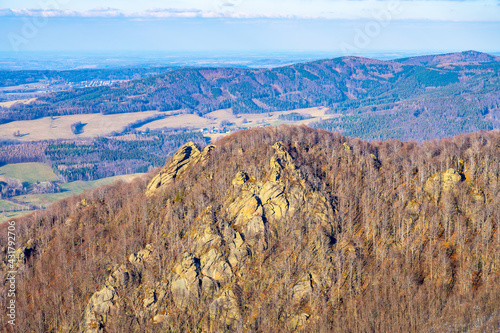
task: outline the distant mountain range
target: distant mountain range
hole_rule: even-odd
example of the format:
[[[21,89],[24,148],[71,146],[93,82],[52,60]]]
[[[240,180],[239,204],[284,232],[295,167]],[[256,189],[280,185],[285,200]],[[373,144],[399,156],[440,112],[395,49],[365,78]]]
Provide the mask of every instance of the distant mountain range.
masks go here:
[[[465,52],[435,55],[431,55],[419,56],[395,60],[396,61],[404,64],[411,65],[431,66],[446,65],[467,65],[487,63],[500,61],[500,57],[493,55],[488,54],[475,51],[463,51]]]
[[[181,109],[188,113],[204,114],[218,109],[231,108],[234,113],[259,113],[321,106],[330,107],[331,113],[342,114],[337,119],[319,122],[314,126],[342,132],[346,135],[372,139],[396,138],[421,140],[486,129],[500,128],[500,57],[472,51],[458,53],[423,56],[387,61],[356,57],[345,57],[311,62],[269,69],[220,68],[187,68],[170,71],[159,75],[114,85],[71,90],[49,94],[28,105],[18,104],[10,108],[0,109],[0,122],[79,113],[118,113],[157,110],[163,111]]]

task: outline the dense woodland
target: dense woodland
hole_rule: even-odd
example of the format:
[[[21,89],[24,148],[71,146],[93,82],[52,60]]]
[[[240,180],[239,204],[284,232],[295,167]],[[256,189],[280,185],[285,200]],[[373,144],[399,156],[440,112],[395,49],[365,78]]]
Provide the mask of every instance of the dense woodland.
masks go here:
[[[204,162],[189,164],[185,172],[149,196],[145,195],[146,186],[157,170],[129,184],[118,183],[58,202],[45,211],[17,220],[17,332],[101,331],[106,332],[185,332],[208,331],[269,332],[286,331],[329,332],[404,332],[443,331],[491,332],[500,330],[500,133],[496,130],[419,143],[392,140],[368,142],[306,127],[280,127],[241,131],[219,141]],[[218,275],[209,278],[196,246],[208,234],[213,242],[210,249],[220,254],[219,260],[228,271],[224,278]],[[254,202],[261,217],[250,211],[252,221],[262,223],[263,233],[253,235],[240,226],[242,214],[234,216],[233,211],[239,203]],[[185,272],[190,272],[197,285],[179,301],[178,284]],[[248,195],[249,191],[262,185],[283,188],[266,201],[262,195]],[[282,216],[268,214],[268,207],[279,200],[289,210]],[[231,260],[236,240],[246,248],[243,262]],[[1,331],[14,332],[6,322],[7,316],[0,316]],[[87,325],[86,318],[96,316],[99,311],[107,314]],[[107,305],[96,312],[90,306],[100,300]],[[6,259],[6,237],[1,237],[1,251]],[[297,198],[310,198],[293,210]],[[7,224],[2,224],[0,233],[6,236]],[[0,304],[5,310],[7,298],[1,298]],[[213,289],[205,289],[208,280]]]
[[[153,131],[146,133],[138,133],[133,129],[138,124],[132,124],[122,132],[109,137],[52,140],[26,143],[10,142],[3,142],[0,146],[0,165],[13,163],[36,162],[42,162],[48,164],[60,178],[64,182],[79,180],[94,180],[119,175],[146,172],[153,168],[162,166],[167,156],[171,155],[183,144],[188,141],[193,141],[203,145],[207,141],[200,132],[184,132],[183,130]]]
[[[156,75],[171,70],[171,67],[154,67],[150,68],[127,68],[105,69],[90,69],[68,70],[0,70],[0,87],[4,87],[24,85],[34,83],[45,82],[46,84],[69,83],[79,83],[85,81],[104,80],[127,80],[138,79],[147,76]]]
[[[500,125],[500,58],[472,51],[454,54],[420,57],[390,61],[383,61],[354,57],[346,57],[312,62],[269,69],[219,68],[182,68],[158,75],[122,83],[118,85],[83,88],[48,94],[29,104],[18,104],[10,108],[0,108],[0,123],[44,117],[83,113],[121,113],[154,110],[164,111],[181,109],[191,113],[204,114],[219,109],[232,108],[234,113],[258,113],[320,106],[329,107],[331,112],[353,117],[355,121],[319,123],[318,127],[339,131],[349,136],[355,136],[367,139],[383,139],[390,138],[422,140],[480,130],[498,129]]]

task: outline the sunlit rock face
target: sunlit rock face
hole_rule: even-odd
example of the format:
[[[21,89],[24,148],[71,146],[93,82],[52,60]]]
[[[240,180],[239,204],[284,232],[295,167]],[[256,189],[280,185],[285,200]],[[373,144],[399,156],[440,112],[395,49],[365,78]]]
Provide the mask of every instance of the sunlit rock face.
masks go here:
[[[190,167],[197,163],[205,161],[208,155],[215,147],[214,145],[207,145],[201,152],[197,145],[192,142],[188,142],[177,151],[172,158],[168,166],[165,166],[156,177],[154,177],[148,185],[145,193],[149,196],[153,195],[157,190],[174,180],[181,175]]]
[[[216,323],[232,327],[241,317],[241,309],[234,286],[244,278],[255,257],[265,255],[270,250],[269,241],[273,238],[282,237],[283,227],[299,215],[307,222],[311,237],[307,237],[307,247],[313,252],[325,255],[329,250],[333,229],[332,222],[333,208],[325,196],[309,186],[282,142],[277,142],[271,146],[274,152],[263,173],[264,177],[259,179],[243,170],[236,173],[231,181],[234,195],[228,197],[217,212],[209,205],[197,219],[203,222],[191,232],[192,246],[185,251],[181,259],[175,266],[167,281],[173,302],[179,310],[186,310],[193,307],[201,299],[209,299],[211,303],[206,321],[209,328]],[[170,162],[147,186],[146,195],[152,196],[182,175],[190,167],[206,161],[215,146],[209,146],[201,151],[191,142],[179,149]],[[88,332],[96,332],[105,325],[106,320],[114,305],[117,294],[115,284],[127,280],[129,273],[121,267],[110,276],[110,283],[93,295],[86,309],[85,324]],[[297,275],[297,281],[290,286],[291,302],[300,305],[301,310],[287,315],[291,325],[298,328],[303,326],[312,315],[302,311],[312,291],[320,282],[316,272],[328,263],[320,263]],[[129,256],[129,261],[133,266],[143,268],[153,250],[149,247]],[[155,293],[165,293],[161,290],[154,292],[143,301],[144,311],[156,302]],[[162,322],[170,320],[164,314],[156,313],[153,317],[153,321]],[[227,219],[223,225],[217,221],[217,215],[222,213]],[[301,237],[300,228],[293,231],[292,237]]]

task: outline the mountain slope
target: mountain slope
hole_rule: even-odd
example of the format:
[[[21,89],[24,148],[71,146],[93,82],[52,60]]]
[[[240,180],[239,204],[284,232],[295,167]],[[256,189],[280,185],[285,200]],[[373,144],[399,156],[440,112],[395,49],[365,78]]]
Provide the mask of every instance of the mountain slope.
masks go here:
[[[479,52],[470,50],[462,52],[446,54],[436,55],[432,55],[420,56],[394,60],[400,63],[410,65],[432,66],[443,65],[457,65],[455,66],[475,65],[487,63],[500,62],[500,57]]]
[[[203,115],[213,110],[231,108],[234,113],[259,113],[319,106],[329,107],[332,113],[340,113],[348,118],[339,121],[320,123],[319,127],[340,131],[347,135],[371,139],[397,138],[422,140],[486,129],[500,128],[500,81],[498,75],[500,68],[499,58],[476,52],[465,52],[456,54],[419,57],[394,61],[384,61],[355,57],[347,57],[312,62],[271,69],[205,68],[198,69],[188,68],[176,70],[163,74],[110,87],[99,87],[74,90],[47,95],[28,105],[17,105],[7,109],[0,109],[0,122],[77,113],[118,113],[151,110],[167,110],[182,109],[186,112]]]
[[[180,149],[161,171],[129,184],[117,184],[60,202],[42,214],[17,221],[19,248],[16,252],[19,329],[32,332],[53,331],[115,332],[206,331],[351,331],[498,330],[500,323],[499,189],[500,135],[498,131],[472,134],[419,144],[394,141],[370,143],[307,127],[282,127],[242,131],[203,149],[191,143]],[[2,317],[0,326],[10,329]],[[2,252],[8,251],[2,238]]]

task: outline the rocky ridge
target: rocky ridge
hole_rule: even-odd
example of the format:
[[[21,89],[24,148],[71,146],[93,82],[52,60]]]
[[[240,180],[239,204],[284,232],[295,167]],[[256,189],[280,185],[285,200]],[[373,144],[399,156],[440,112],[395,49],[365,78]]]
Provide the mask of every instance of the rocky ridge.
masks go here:
[[[294,311],[283,315],[291,331],[305,326],[314,315],[317,304],[309,303],[310,297],[315,293],[332,288],[331,272],[335,271],[335,267],[331,266],[332,245],[336,243],[334,219],[335,208],[327,197],[308,183],[289,152],[297,143],[286,145],[279,140],[272,145],[273,152],[261,179],[243,169],[237,171],[231,181],[231,192],[220,207],[207,206],[202,214],[195,218],[201,222],[190,232],[191,244],[162,283],[153,285],[143,275],[149,265],[154,266],[154,248],[150,245],[129,257],[128,262],[111,273],[104,287],[92,296],[86,308],[82,331],[96,333],[105,329],[108,317],[120,311],[119,302],[120,295],[126,288],[130,280],[135,280],[137,298],[143,300],[138,315],[146,320],[169,327],[173,319],[165,304],[168,296],[179,311],[191,311],[201,299],[210,304],[201,326],[203,331],[214,331],[221,327],[234,328],[242,317],[241,287],[256,259],[268,255],[272,241],[283,237],[283,230],[289,231],[288,237],[302,240],[307,251],[315,257],[310,265],[295,272],[287,293]],[[154,196],[171,183],[181,178],[186,171],[199,163],[207,163],[211,153],[216,147],[211,145],[202,150],[190,142],[183,146],[172,158],[169,164],[152,179],[146,190],[147,196]],[[438,205],[442,194],[452,192],[464,178],[462,160],[459,171],[451,169],[431,175],[424,184],[424,190]],[[418,201],[409,201],[406,208],[410,219],[418,219],[421,206]],[[339,153],[346,161],[353,155],[353,148],[345,142],[339,148]],[[345,257],[352,257],[359,249],[352,243],[341,244]],[[368,158],[374,169],[381,169],[381,161],[371,153]],[[304,221],[292,230],[286,230],[292,219]],[[341,291],[337,290],[337,297],[341,298]]]
[[[159,173],[159,174],[152,179],[148,185],[146,191],[146,195],[151,196],[161,187],[166,185],[178,177],[191,166],[197,163],[205,161],[209,153],[216,147],[213,145],[207,145],[201,152],[194,142],[189,142],[182,146],[173,156],[169,165],[164,167]]]
[[[156,174],[151,174],[130,184],[115,184],[66,200],[24,223],[19,221],[19,242],[12,258],[19,275],[18,283],[19,303],[19,329],[24,331],[137,332],[194,332],[242,331],[247,332],[304,331],[324,332],[341,331],[447,331],[474,330],[495,331],[498,326],[499,278],[498,232],[499,133],[490,132],[419,144],[411,142],[366,142],[304,127],[282,127],[244,131],[218,141],[217,147],[202,149],[190,143],[185,146]],[[8,246],[0,241],[0,250],[6,253]]]
[[[219,223],[214,207],[208,206],[203,215],[197,218],[203,221],[202,227],[193,230],[193,246],[185,252],[165,283],[155,288],[143,286],[140,280],[138,290],[150,289],[150,296],[144,299],[142,313],[151,317],[154,323],[168,323],[169,317],[162,312],[161,302],[166,293],[170,292],[176,306],[181,310],[187,308],[201,298],[212,300],[205,326],[205,330],[214,330],[213,323],[231,326],[241,317],[237,286],[246,266],[250,264],[255,256],[264,255],[269,250],[268,239],[279,237],[280,231],[288,220],[306,212],[309,217],[308,226],[310,233],[307,246],[315,253],[326,255],[333,238],[332,217],[334,210],[326,197],[306,183],[300,170],[282,142],[276,142],[272,147],[276,153],[270,158],[267,178],[257,180],[242,170],[233,177],[232,184],[238,196],[229,198],[218,210],[230,218],[226,223]],[[86,308],[82,331],[97,333],[104,329],[108,316],[121,309],[116,306],[117,300],[130,279],[139,277],[143,269],[152,259],[153,250],[149,244],[145,249],[131,255],[126,266],[122,265],[110,275],[104,287],[92,296]],[[202,152],[191,142],[179,149],[170,162],[147,186],[146,192],[150,197],[180,176],[188,168],[207,159],[209,153],[216,146],[207,146]],[[292,302],[298,305],[306,299],[322,283],[319,277],[322,266],[318,264],[299,274],[296,282],[291,286],[290,295]],[[303,325],[312,314],[300,311],[286,315],[291,325],[297,328]],[[294,230],[295,237],[300,237],[301,230]]]

